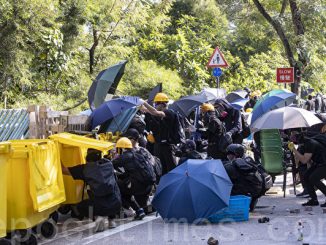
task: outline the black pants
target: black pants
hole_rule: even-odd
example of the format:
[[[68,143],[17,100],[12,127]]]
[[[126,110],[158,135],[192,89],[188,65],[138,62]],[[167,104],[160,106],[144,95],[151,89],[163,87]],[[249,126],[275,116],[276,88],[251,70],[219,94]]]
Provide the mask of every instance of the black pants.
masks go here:
[[[120,213],[121,204],[117,199],[117,203],[112,203],[112,207],[109,208],[98,205],[98,200],[94,199],[86,199],[88,200],[84,200],[77,204],[77,212],[79,213],[75,214],[81,218],[83,217],[92,218],[95,216],[107,216],[110,218],[114,218],[116,214]]]
[[[323,165],[319,166],[313,166],[308,169],[304,176],[304,178],[306,182],[308,192],[311,198],[312,199],[317,200],[317,196],[314,187],[317,187],[326,197],[326,187],[322,182],[321,180],[325,178],[326,178],[326,165]]]
[[[162,175],[166,174],[168,172],[176,167],[176,159],[174,155],[174,153],[173,146],[168,144],[162,143],[155,143],[154,148],[154,155],[155,155],[160,159],[162,167]]]
[[[147,202],[149,197],[149,195],[152,189],[152,186],[145,186],[141,184],[133,183],[129,189],[129,186],[128,186],[130,182],[125,179],[126,180],[118,180],[118,185],[120,190],[122,201],[122,206],[127,209],[130,207],[134,210],[136,211],[147,206]]]
[[[305,164],[300,164],[298,168],[297,169],[298,173],[300,177],[301,183],[304,190],[308,189],[307,188],[307,186],[306,181],[304,176],[307,171],[307,165]]]
[[[226,153],[218,150],[218,144],[210,143],[209,144],[207,148],[207,156],[212,158],[215,159],[227,160]]]

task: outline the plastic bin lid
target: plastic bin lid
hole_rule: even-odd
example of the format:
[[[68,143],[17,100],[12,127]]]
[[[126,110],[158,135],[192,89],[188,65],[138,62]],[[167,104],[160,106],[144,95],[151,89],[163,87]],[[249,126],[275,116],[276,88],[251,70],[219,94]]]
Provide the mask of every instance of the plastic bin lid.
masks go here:
[[[51,139],[59,142],[59,143],[73,146],[89,148],[93,148],[98,150],[105,151],[112,149],[114,147],[114,143],[98,140],[90,138],[83,136],[76,135],[68,133],[59,133],[61,134],[56,134],[49,137]]]

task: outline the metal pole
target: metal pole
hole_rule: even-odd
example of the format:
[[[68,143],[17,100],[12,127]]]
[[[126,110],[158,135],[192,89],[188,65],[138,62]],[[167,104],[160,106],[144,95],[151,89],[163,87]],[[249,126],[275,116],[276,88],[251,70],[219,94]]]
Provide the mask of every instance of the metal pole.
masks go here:
[[[219,77],[216,77],[217,88],[219,89],[220,88],[220,84]]]

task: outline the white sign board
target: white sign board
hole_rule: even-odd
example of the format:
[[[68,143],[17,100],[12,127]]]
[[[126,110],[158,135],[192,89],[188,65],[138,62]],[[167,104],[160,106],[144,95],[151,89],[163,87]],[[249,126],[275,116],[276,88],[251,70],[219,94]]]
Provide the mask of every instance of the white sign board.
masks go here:
[[[208,63],[207,66],[208,67],[227,67],[229,66],[224,57],[222,53],[217,46],[215,50],[214,51],[214,52],[210,58]]]

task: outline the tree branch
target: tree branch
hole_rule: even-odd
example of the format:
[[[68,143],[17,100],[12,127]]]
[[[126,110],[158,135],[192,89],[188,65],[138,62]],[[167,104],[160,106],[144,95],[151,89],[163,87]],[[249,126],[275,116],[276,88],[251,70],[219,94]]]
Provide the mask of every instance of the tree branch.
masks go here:
[[[80,101],[76,104],[71,107],[65,108],[64,107],[63,111],[68,111],[77,107],[81,105],[88,100],[87,99],[86,97],[85,99],[84,99]]]
[[[273,27],[277,33],[281,40],[286,52],[288,61],[291,67],[293,67],[295,64],[296,63],[294,57],[289,41],[286,36],[280,23],[272,19],[271,17],[264,8],[259,1],[260,0],[253,0],[254,3],[259,11],[264,17]]]
[[[287,6],[288,0],[283,0],[282,5],[281,11],[280,12],[279,17],[284,17],[284,13]]]

